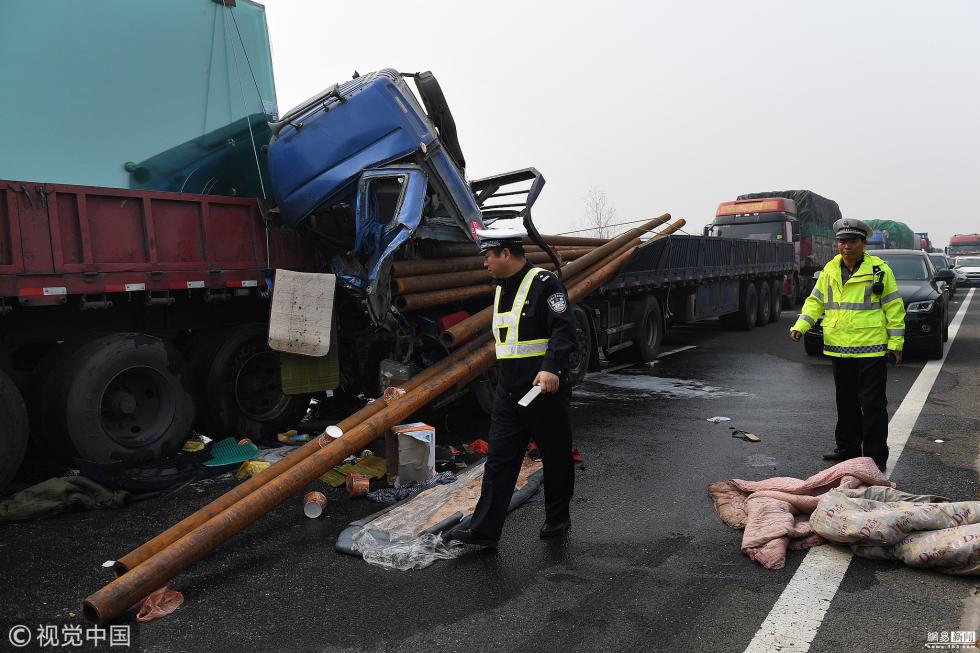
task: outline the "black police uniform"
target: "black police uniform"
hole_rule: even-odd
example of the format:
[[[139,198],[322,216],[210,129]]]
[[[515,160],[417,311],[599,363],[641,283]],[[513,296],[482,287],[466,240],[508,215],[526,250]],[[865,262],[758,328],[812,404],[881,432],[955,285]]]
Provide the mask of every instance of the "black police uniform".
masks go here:
[[[576,349],[575,320],[564,286],[555,275],[546,272],[537,274],[529,289],[527,300],[519,321],[519,341],[550,338],[545,356],[498,360],[499,379],[492,409],[489,448],[479,501],[469,524],[469,529],[478,536],[493,540],[499,539],[530,438],[536,442],[543,461],[546,519],[547,524],[557,524],[569,520],[569,507],[574,485],[574,464],[572,458],[572,438],[569,414],[570,382],[568,371],[570,353]],[[532,387],[536,374],[542,370],[559,375],[560,383],[558,393],[540,395],[525,408],[516,404]],[[510,311],[520,283],[532,266],[528,263],[516,274],[499,282],[501,289],[499,311]]]

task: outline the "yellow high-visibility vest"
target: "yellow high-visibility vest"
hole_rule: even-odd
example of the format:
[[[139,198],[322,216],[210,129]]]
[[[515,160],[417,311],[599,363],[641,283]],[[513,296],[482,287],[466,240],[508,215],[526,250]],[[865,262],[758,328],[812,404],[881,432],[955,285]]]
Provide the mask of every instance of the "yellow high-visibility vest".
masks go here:
[[[792,329],[805,334],[822,317],[824,354],[836,357],[869,357],[884,356],[887,350],[901,351],[904,345],[905,323],[905,310],[894,274],[885,261],[866,252],[863,261],[845,283],[842,277],[841,264],[842,256],[838,255],[826,264]],[[879,268],[883,287],[881,293],[873,293],[875,267]]]
[[[510,311],[501,313],[500,308],[501,286],[497,287],[495,295],[492,330],[496,343],[496,356],[498,360],[545,356],[550,339],[519,340],[520,317],[535,275],[546,271],[541,268],[531,268],[525,275],[520,284],[516,294]],[[505,331],[505,337],[501,337],[501,331]]]

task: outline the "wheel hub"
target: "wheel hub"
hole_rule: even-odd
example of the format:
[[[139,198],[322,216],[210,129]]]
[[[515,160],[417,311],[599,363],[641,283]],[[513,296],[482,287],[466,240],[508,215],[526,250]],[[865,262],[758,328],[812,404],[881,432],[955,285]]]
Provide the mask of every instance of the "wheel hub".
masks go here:
[[[132,367],[117,374],[105,387],[100,404],[100,415],[102,428],[111,439],[121,445],[134,448],[151,444],[164,434],[172,420],[176,398],[166,380],[158,371],[148,367]]]

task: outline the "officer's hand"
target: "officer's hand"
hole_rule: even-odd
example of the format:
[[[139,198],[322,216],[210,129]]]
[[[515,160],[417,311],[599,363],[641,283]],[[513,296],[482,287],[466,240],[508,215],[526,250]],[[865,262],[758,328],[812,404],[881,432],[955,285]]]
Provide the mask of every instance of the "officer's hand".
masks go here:
[[[896,350],[889,350],[894,357],[894,365],[900,365],[903,360],[903,355],[902,351]]]
[[[549,394],[557,392],[559,387],[559,377],[553,373],[542,370],[538,372],[534,380],[534,385],[540,386],[542,394]]]
[[[802,335],[802,333],[796,330],[791,330],[790,335],[793,340],[797,342],[801,339]]]

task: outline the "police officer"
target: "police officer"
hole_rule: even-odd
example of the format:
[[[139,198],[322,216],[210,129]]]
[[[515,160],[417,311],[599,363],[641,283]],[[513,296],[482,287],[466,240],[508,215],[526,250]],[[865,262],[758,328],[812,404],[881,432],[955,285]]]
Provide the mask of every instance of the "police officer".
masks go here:
[[[841,219],[833,224],[839,254],[825,266],[791,331],[791,336],[796,342],[823,316],[823,354],[832,357],[838,419],[835,433],[836,445],[834,452],[824,455],[825,460],[840,461],[864,455],[873,458],[880,470],[885,471],[888,456],[887,437],[888,427],[886,387],[886,356],[897,364],[902,361],[905,310],[894,275],[885,261],[864,251],[870,228],[861,220]]]
[[[569,412],[570,381],[568,377],[569,355],[576,347],[574,314],[563,285],[555,275],[543,269],[532,267],[525,257],[522,242],[523,230],[499,229],[476,230],[486,267],[497,284],[492,327],[498,363],[498,383],[492,409],[488,452],[479,501],[469,522],[451,533],[448,538],[481,546],[497,546],[530,438],[536,442],[543,461],[546,520],[540,531],[541,538],[559,536],[570,528],[569,504],[573,493],[574,470]],[[525,407],[517,403],[536,384],[542,393]]]

